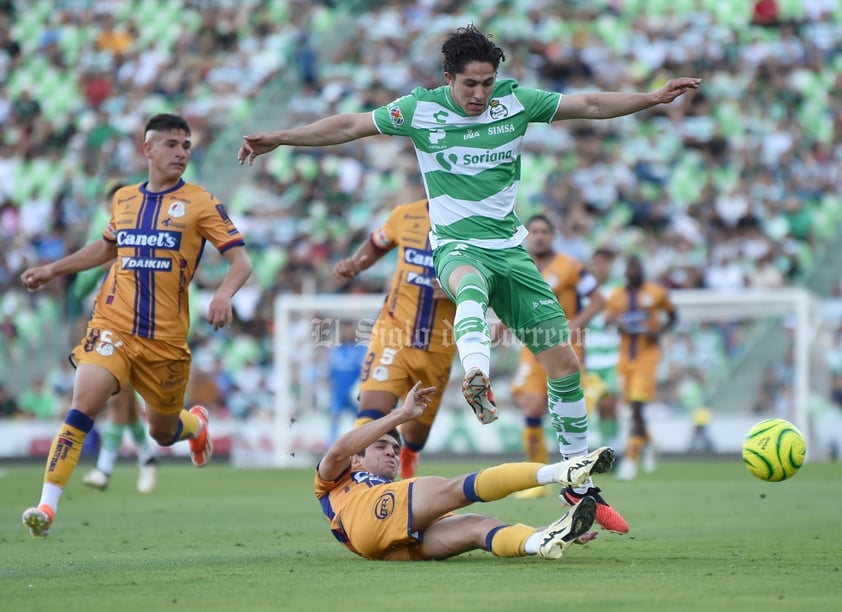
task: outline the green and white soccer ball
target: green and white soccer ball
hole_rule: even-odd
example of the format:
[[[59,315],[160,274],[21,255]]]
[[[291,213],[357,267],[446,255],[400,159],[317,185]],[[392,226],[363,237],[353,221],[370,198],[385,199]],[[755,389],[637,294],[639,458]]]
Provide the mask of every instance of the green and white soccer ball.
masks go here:
[[[774,418],[762,420],[749,430],[743,443],[742,456],[747,469],[754,476],[764,481],[777,482],[790,478],[797,472],[804,462],[806,447],[803,435],[792,423],[783,419]]]

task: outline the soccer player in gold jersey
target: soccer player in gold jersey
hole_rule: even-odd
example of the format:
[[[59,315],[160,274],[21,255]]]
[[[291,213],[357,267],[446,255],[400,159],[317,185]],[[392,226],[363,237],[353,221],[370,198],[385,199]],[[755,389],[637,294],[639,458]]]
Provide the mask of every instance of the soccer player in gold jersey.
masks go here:
[[[26,510],[21,519],[33,537],[45,538],[51,529],[60,498],[79,459],[85,438],[110,398],[128,381],[146,402],[150,436],[165,447],[188,439],[192,463],[201,468],[210,460],[213,448],[208,429],[208,412],[199,405],[185,411],[183,403],[192,357],[187,343],[189,322],[188,287],[208,240],[228,260],[230,267],[208,307],[207,317],[215,331],[232,323],[232,298],[252,273],[242,236],[226,213],[224,206],[204,189],[181,179],[191,155],[191,129],[181,116],[160,113],[145,124],[143,151],[148,163],[148,181],[118,190],[113,197],[111,218],[100,239],[55,262],[25,270],[20,278],[29,291],[37,290],[56,277],[97,267],[116,258],[97,295],[86,335],[70,355],[77,372],[71,406],[49,452],[39,505]]]
[[[452,511],[477,503],[501,499],[514,492],[549,483],[580,487],[595,473],[603,473],[612,467],[614,456],[610,448],[604,447],[582,456],[548,465],[539,463],[507,463],[452,478],[425,476],[396,481],[400,436],[395,428],[419,418],[436,390],[416,382],[400,406],[387,415],[347,432],[328,448],[317,467],[314,480],[314,491],[335,538],[353,552],[368,559],[385,560],[411,560],[444,559],[472,550],[485,550],[499,557],[521,557],[534,555],[557,560],[573,542],[583,543],[596,537],[596,532],[589,531],[595,519],[596,501],[586,494],[565,514],[547,527],[537,528],[517,523],[511,524],[492,517],[476,514],[457,514]]]
[[[360,403],[356,427],[388,414],[417,380],[442,390],[447,386],[456,350],[452,326],[456,307],[437,285],[429,238],[430,224],[427,200],[397,206],[382,225],[374,231],[352,256],[339,261],[333,270],[342,278],[352,278],[371,266],[393,249],[398,249],[397,263],[384,304],[372,331],[367,355],[360,375]],[[419,454],[427,440],[441,403],[441,394],[430,397],[427,407],[419,418],[401,425],[403,442],[400,454],[400,472],[402,479],[414,476]]]

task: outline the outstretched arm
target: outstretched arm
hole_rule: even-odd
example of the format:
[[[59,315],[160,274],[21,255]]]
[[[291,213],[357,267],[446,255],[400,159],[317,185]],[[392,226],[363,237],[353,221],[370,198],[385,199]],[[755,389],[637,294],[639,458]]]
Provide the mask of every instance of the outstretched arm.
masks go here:
[[[690,89],[696,89],[700,86],[701,78],[681,77],[669,81],[661,88],[652,92],[623,93],[613,92],[571,94],[562,96],[553,120],[574,119],[604,119],[622,116],[634,113],[656,105],[669,103]]]
[[[422,388],[419,380],[409,392],[400,407],[394,410],[389,414],[350,431],[341,436],[333,443],[319,463],[318,470],[320,478],[327,481],[332,481],[339,477],[348,467],[352,457],[362,451],[382,436],[401,424],[419,417],[427,406],[436,390],[435,387]]]
[[[341,144],[379,133],[370,112],[364,113],[350,113],[334,115],[302,127],[255,134],[245,136],[238,154],[238,160],[241,165],[247,160],[250,166],[258,155],[267,153],[282,145],[291,146],[308,146],[315,147]]]
[[[116,257],[117,253],[117,244],[101,239],[89,244],[75,252],[51,263],[25,270],[20,279],[29,292],[36,291],[56,277],[83,271],[103,265]]]

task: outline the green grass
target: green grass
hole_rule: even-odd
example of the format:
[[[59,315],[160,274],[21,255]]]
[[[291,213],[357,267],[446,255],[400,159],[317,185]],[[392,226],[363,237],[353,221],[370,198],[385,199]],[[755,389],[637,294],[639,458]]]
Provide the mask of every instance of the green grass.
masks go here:
[[[621,483],[606,475],[599,480],[609,500],[623,512],[633,528],[628,537],[604,533],[590,545],[572,548],[562,561],[552,562],[537,558],[497,559],[481,550],[442,562],[416,563],[372,562],[357,558],[332,539],[311,490],[312,474],[309,470],[236,470],[218,463],[202,471],[176,463],[162,466],[156,492],[145,496],[134,492],[135,468],[120,465],[107,492],[91,491],[81,484],[82,465],[65,493],[52,534],[46,541],[32,540],[20,524],[21,511],[38,500],[42,466],[5,465],[0,480],[0,610],[46,610],[363,610],[380,609],[448,611],[545,610],[738,610],[839,610],[842,602],[842,465],[809,464],[791,481],[771,484],[752,479],[737,458],[730,461],[666,461],[656,474]],[[543,525],[561,514],[555,498],[524,501],[510,499],[474,506],[473,510],[513,522]],[[460,474],[485,464],[427,461],[421,463],[421,473]]]

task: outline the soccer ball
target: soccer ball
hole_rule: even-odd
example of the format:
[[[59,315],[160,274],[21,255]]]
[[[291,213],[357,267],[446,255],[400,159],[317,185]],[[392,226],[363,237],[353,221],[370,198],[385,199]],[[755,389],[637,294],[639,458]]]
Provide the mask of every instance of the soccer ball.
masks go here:
[[[761,421],[749,430],[743,443],[742,456],[747,469],[754,476],[764,481],[778,482],[789,478],[795,474],[804,462],[806,446],[801,432],[791,423],[783,419],[775,418]]]

